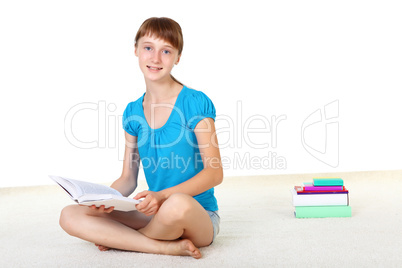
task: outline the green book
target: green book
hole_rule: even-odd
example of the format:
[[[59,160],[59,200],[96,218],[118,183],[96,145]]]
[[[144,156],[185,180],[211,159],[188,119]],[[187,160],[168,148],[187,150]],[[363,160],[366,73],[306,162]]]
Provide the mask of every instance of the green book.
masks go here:
[[[343,180],[340,178],[314,178],[313,181],[313,185],[316,186],[343,186]]]
[[[349,206],[296,206],[295,209],[295,214],[296,218],[315,218],[336,217],[351,217],[351,207]]]

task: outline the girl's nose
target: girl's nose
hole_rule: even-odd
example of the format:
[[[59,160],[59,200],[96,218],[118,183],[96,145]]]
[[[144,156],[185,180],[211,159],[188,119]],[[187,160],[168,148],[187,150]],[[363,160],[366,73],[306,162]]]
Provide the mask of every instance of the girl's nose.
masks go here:
[[[155,51],[155,53],[153,53],[153,57],[152,58],[153,62],[155,62],[159,63],[160,61],[161,55],[159,51]]]

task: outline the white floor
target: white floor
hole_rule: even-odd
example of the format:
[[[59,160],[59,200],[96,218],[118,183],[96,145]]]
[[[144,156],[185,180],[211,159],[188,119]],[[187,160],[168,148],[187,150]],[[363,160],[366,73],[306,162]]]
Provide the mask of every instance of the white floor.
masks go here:
[[[402,171],[382,171],[326,174],[312,174],[224,178],[224,183],[215,189],[219,201],[221,220],[221,231],[216,240],[211,246],[202,249],[203,259],[197,260],[187,257],[178,257],[117,251],[99,252],[94,245],[66,235],[58,225],[58,216],[61,209],[72,202],[64,192],[56,186],[17,188],[0,188],[0,267],[190,267],[293,267],[401,267],[402,257]],[[293,214],[290,189],[294,186],[318,176],[342,177],[351,194],[352,218],[296,219]]]

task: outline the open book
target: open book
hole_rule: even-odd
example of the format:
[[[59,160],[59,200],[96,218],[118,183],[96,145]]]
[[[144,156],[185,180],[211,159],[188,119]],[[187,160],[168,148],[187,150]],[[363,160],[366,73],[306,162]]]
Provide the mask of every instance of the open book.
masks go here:
[[[53,180],[67,192],[73,200],[77,202],[78,204],[90,206],[94,205],[98,207],[104,204],[105,208],[114,207],[115,210],[124,211],[129,211],[136,210],[135,205],[140,203],[141,201],[130,198],[122,196],[122,194],[116,190],[107,186],[93,183],[70,179],[58,176],[48,176]]]

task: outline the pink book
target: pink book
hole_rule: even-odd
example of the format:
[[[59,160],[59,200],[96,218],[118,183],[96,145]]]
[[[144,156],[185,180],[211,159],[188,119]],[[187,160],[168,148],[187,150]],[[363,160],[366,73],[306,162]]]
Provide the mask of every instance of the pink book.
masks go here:
[[[344,190],[344,186],[304,186],[304,191],[340,191]]]

